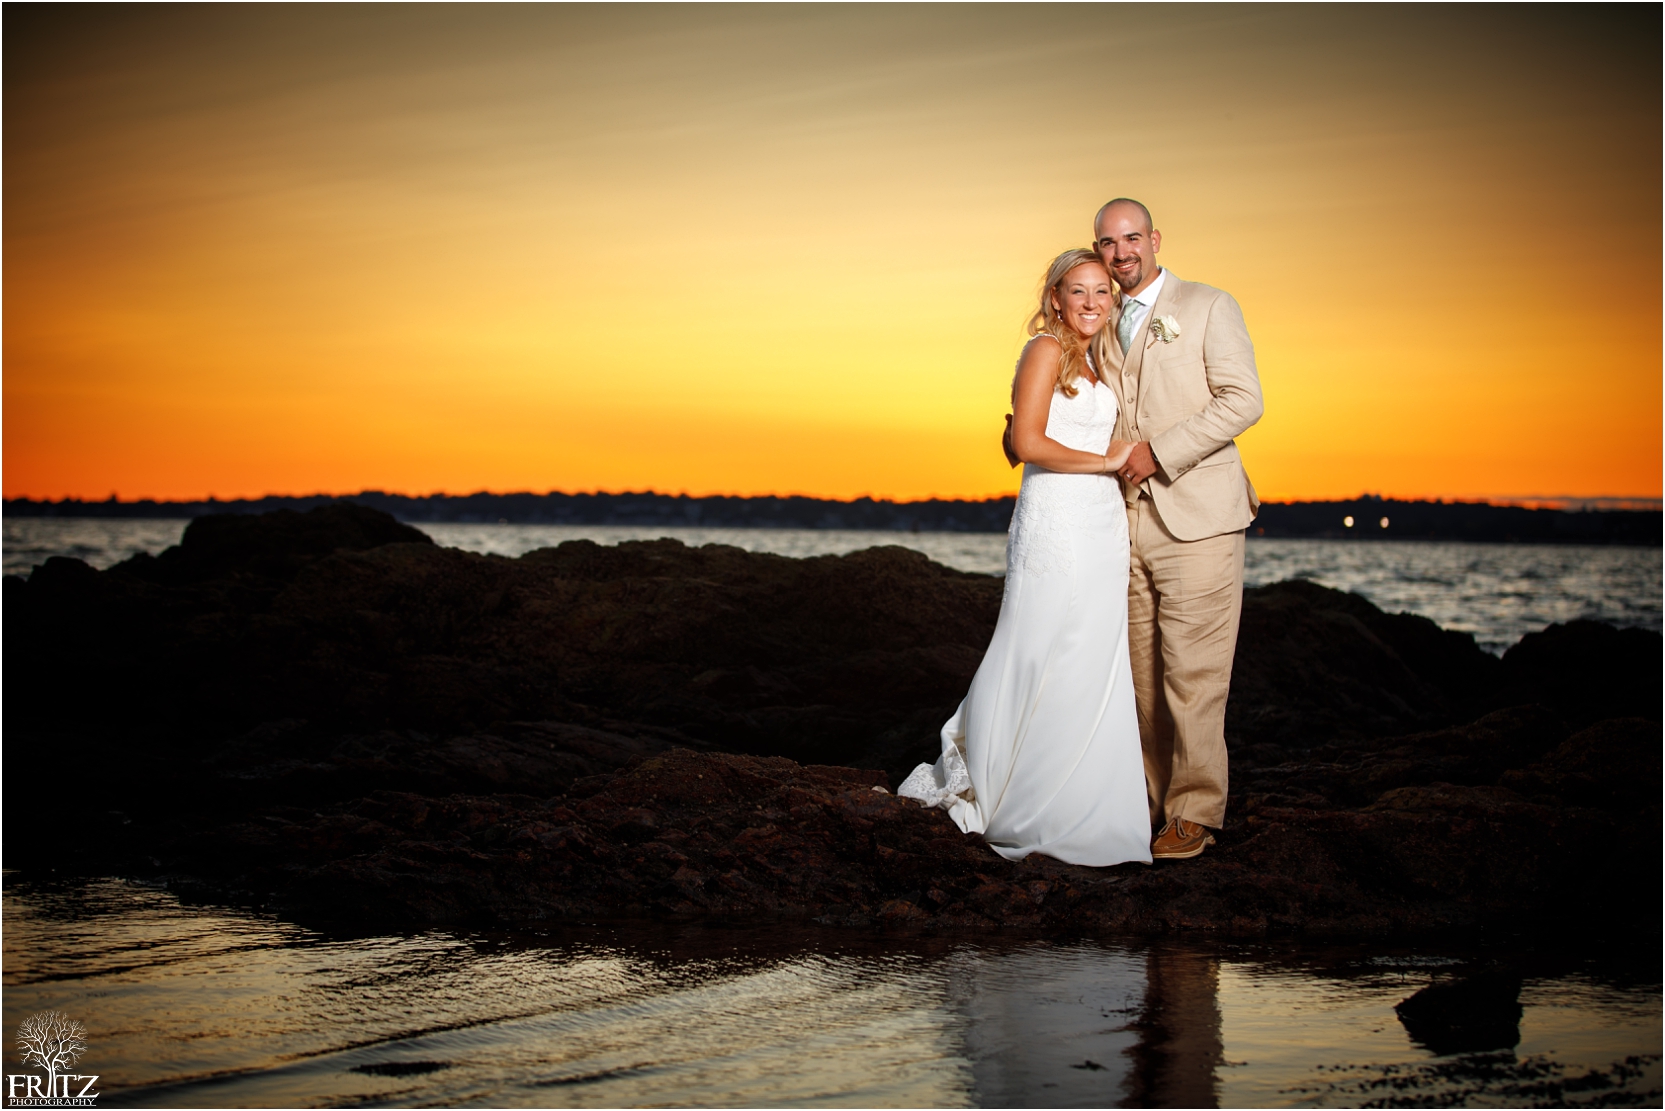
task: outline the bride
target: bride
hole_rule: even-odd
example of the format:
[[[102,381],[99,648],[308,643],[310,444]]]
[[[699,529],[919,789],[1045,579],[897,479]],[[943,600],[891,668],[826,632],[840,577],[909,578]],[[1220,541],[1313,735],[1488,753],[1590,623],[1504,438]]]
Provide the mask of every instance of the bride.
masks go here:
[[[1112,439],[1118,403],[1090,356],[1091,341],[1106,325],[1117,303],[1111,278],[1096,253],[1079,248],[1060,255],[1048,269],[1013,383],[1012,447],[1026,466],[1010,530],[1004,595],[995,633],[966,697],[942,731],[942,755],[935,765],[920,764],[897,793],[946,810],[963,831],[980,833],[996,852],[1016,861],[1035,851],[1069,863],[1096,866],[1151,860],[1149,819],[1127,642],[1129,539],[1123,496],[1113,474],[1129,456],[1132,444]]]

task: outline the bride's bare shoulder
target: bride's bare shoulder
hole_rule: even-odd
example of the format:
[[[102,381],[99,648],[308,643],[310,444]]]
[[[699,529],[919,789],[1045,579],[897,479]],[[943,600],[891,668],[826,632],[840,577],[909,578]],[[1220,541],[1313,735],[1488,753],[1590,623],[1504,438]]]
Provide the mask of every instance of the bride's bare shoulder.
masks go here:
[[[1062,357],[1063,348],[1061,343],[1056,337],[1042,333],[1033,337],[1027,342],[1020,355],[1017,366],[1017,371],[1020,376],[1032,367],[1051,373],[1055,372]]]
[[[1056,378],[1062,357],[1062,345],[1056,338],[1043,333],[1030,339],[1023,349],[1015,369],[1013,386],[1015,392],[1022,392],[1027,389],[1050,390]]]
[[[1047,365],[1055,369],[1061,359],[1063,351],[1062,343],[1055,337],[1045,332],[1032,337],[1026,344],[1020,355],[1018,363],[1020,368],[1033,364]]]

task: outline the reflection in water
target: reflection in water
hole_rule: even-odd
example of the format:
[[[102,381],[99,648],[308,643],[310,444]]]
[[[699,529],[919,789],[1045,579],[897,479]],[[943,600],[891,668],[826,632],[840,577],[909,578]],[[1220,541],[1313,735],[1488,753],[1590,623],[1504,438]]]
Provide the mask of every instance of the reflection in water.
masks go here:
[[[960,1051],[971,1064],[971,1103],[996,1107],[1106,1107],[1120,1102],[1129,1072],[1129,1055],[1137,1045],[1136,1021],[1145,993],[1143,962],[1138,954],[1116,949],[1035,945],[1010,950],[968,946],[952,956],[948,1005],[964,1020]]]
[[[1219,1107],[1217,1075],[1223,1052],[1218,986],[1219,960],[1213,952],[1159,945],[1148,950],[1143,1008],[1139,1019],[1140,1040],[1131,1052],[1135,1063],[1128,1086],[1128,1107]]]
[[[115,1106],[314,1106],[346,1103],[551,1106],[720,1105],[937,1106],[1310,1106],[1500,1098],[1514,1105],[1599,1099],[1608,1105],[1658,1102],[1660,1027],[1657,964],[1641,979],[1594,978],[1581,965],[1525,979],[1519,1053],[1438,1057],[1409,1039],[1392,1008],[1422,987],[1468,966],[1466,959],[1412,954],[1294,954],[1194,945],[1061,944],[1021,938],[907,937],[774,926],[752,929],[642,924],[540,932],[331,936],[247,912],[182,906],[166,892],[117,881],[43,887],[8,877],[5,893],[5,1035],[36,1010],[62,1009],[90,1030],[84,1069],[102,1074],[100,1103]]]

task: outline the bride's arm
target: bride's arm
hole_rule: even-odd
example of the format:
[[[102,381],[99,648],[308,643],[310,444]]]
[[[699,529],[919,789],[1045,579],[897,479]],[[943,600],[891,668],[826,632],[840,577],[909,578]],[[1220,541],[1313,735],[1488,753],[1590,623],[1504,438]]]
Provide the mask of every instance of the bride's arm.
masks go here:
[[[1030,341],[1021,359],[1014,384],[1011,435],[1012,450],[1019,460],[1062,473],[1110,473],[1125,463],[1133,447],[1131,443],[1113,440],[1106,455],[1100,455],[1067,447],[1048,437],[1045,432],[1061,354],[1058,343],[1045,339]],[[1084,383],[1080,388],[1091,388]]]

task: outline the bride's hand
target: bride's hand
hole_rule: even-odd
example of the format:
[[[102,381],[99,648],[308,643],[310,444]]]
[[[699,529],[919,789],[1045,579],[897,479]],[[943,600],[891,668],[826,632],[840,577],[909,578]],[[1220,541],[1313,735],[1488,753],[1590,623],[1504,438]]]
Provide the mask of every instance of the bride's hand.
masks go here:
[[[1130,457],[1137,443],[1128,441],[1112,440],[1105,454],[1106,464],[1106,471],[1113,472],[1120,470]]]

